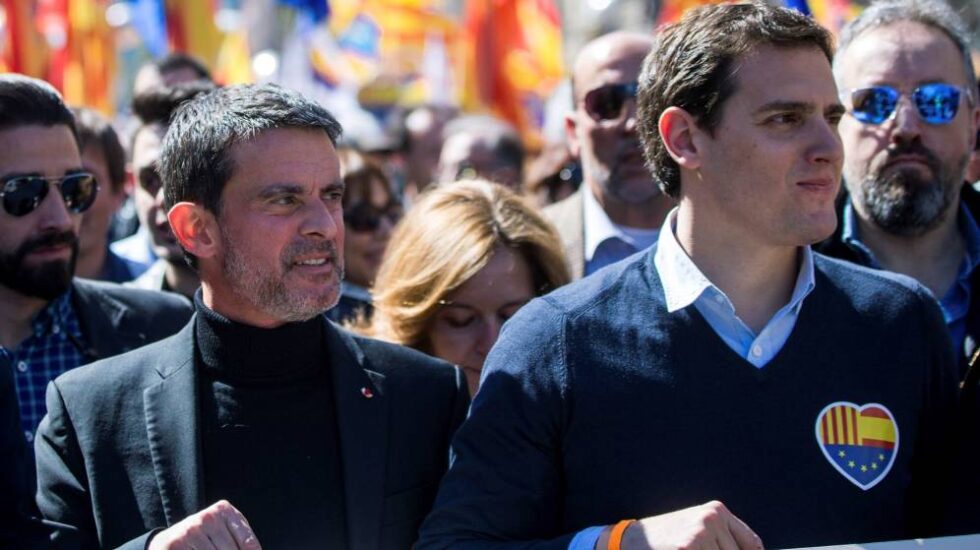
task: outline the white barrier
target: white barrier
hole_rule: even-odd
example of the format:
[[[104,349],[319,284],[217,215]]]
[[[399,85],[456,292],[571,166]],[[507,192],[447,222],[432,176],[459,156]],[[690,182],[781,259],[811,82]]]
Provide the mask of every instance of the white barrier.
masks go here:
[[[853,544],[798,548],[792,550],[801,550],[805,548],[813,550],[927,550],[980,550],[980,534],[975,535],[894,541],[860,544]]]

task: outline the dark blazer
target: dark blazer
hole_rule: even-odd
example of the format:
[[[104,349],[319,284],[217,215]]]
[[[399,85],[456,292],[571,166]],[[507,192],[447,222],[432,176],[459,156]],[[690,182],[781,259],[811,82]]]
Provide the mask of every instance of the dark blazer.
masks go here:
[[[79,321],[87,347],[83,352],[85,362],[116,355],[174,334],[187,322],[192,312],[189,301],[175,294],[126,289],[116,284],[75,278],[72,283],[72,304]],[[0,548],[31,548],[40,543],[35,540],[41,532],[40,523],[29,519],[34,507],[34,463],[20,426],[19,412],[10,363],[6,360],[0,360],[0,455],[3,459],[0,465]]]
[[[562,242],[568,268],[573,281],[583,278],[585,265],[584,244],[584,228],[583,193],[588,192],[587,187],[584,183],[577,191],[568,197],[543,209],[542,214],[556,227]]]
[[[48,416],[41,424],[35,443],[38,472],[38,505],[46,522],[53,528],[56,548],[144,548],[151,529],[167,527],[204,507],[200,431],[192,321],[175,336],[126,354],[66,373],[49,386],[47,396]],[[447,468],[449,439],[463,419],[469,401],[462,371],[412,350],[352,335],[325,320],[343,469],[349,546],[358,550],[408,548],[416,538],[418,527],[433,502],[439,480]]]
[[[0,548],[39,548],[43,542],[41,524],[32,518],[34,509],[32,476],[33,466],[27,444],[20,426],[19,410],[12,372],[7,364],[1,364],[0,369]]]
[[[117,284],[77,278],[72,283],[73,306],[80,323],[82,332],[89,347],[84,353],[86,362],[111,357],[175,334],[186,324],[192,313],[191,303],[185,298],[173,293],[127,288]]]

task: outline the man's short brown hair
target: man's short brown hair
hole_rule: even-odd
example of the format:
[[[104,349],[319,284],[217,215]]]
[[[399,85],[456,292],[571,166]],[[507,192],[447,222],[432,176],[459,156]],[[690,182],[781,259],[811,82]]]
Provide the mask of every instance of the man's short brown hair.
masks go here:
[[[721,120],[724,104],[736,91],[736,75],[740,60],[761,46],[775,46],[781,48],[819,48],[830,62],[833,56],[833,45],[831,34],[808,17],[792,9],[772,6],[762,1],[754,1],[742,4],[709,5],[689,11],[680,21],[661,30],[656,37],[653,51],[647,56],[639,81],[637,123],[647,163],[663,192],[676,199],[680,191],[680,169],[669,155],[659,133],[659,118],[668,107],[675,106],[683,109],[694,117],[699,127],[711,134]]]

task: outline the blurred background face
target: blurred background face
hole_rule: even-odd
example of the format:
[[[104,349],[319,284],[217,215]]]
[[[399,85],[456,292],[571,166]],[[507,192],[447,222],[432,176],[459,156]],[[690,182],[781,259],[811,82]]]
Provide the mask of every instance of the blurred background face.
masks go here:
[[[176,67],[162,73],[158,68],[152,65],[146,65],[139,70],[134,80],[133,91],[133,95],[138,95],[154,88],[165,87],[169,87],[181,83],[194,81],[203,78],[191,67]]]
[[[498,246],[486,266],[448,295],[431,322],[427,333],[431,353],[437,357],[460,366],[466,375],[471,395],[476,393],[486,355],[497,340],[502,324],[534,296],[531,267],[522,255],[505,246]]]
[[[360,182],[347,188],[347,197],[344,209],[344,219],[346,231],[344,256],[345,264],[345,280],[365,288],[372,286],[393,228],[402,215],[401,205],[390,189],[386,182],[378,178],[373,178],[366,182]]]
[[[94,203],[83,215],[79,238],[80,254],[84,256],[96,247],[105,247],[110,223],[114,214],[125,198],[125,193],[121,184],[117,190],[111,181],[105,155],[101,147],[90,143],[81,151],[81,158],[84,169],[95,175],[99,185],[99,189]]]
[[[406,153],[406,167],[409,179],[421,188],[435,179],[437,166],[442,145],[442,132],[447,121],[455,115],[455,110],[450,108],[422,107],[415,110],[405,118],[405,130],[407,134],[408,147]]]
[[[460,132],[449,137],[443,145],[439,159],[439,171],[438,182],[449,183],[463,179],[485,179],[502,185],[516,191],[521,187],[521,167],[510,164],[495,151],[490,143],[481,136]]]
[[[635,99],[626,99],[617,117],[606,119],[598,119],[586,110],[585,96],[608,85],[635,83],[641,71],[643,60],[652,46],[648,40],[630,36],[617,35],[598,40],[587,46],[576,64],[574,77],[576,110],[566,119],[566,133],[572,155],[580,161],[583,173],[583,181],[588,184],[594,195],[618,200],[629,204],[642,203],[658,196],[660,192],[645,164],[636,128]]]
[[[162,125],[154,124],[140,129],[134,140],[132,155],[132,167],[134,182],[134,200],[141,225],[148,229],[153,250],[157,257],[170,261],[182,262],[183,255],[169,225],[163,203],[163,188],[158,169],[162,143],[167,128]]]

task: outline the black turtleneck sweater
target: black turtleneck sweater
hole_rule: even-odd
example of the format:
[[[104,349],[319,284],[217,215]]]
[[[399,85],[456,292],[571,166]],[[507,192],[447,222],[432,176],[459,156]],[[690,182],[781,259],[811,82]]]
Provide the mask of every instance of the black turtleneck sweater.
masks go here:
[[[200,371],[200,401],[205,500],[209,504],[225,498],[245,515],[264,549],[346,548],[345,505],[332,385],[329,374],[322,320],[318,317],[306,322],[289,324],[273,329],[262,329],[230,321],[202,304],[199,291],[195,297],[197,360]]]

